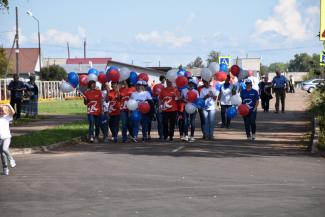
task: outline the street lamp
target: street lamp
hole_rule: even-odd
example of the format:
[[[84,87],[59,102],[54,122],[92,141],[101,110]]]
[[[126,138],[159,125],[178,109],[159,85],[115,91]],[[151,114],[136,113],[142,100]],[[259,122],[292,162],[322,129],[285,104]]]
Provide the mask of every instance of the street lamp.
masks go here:
[[[40,80],[42,76],[41,75],[41,69],[42,65],[41,60],[41,53],[40,38],[40,29],[39,20],[34,16],[33,15],[31,11],[26,11],[27,15],[31,16],[32,17],[37,21],[38,27],[38,40],[39,54],[39,58],[40,74]]]

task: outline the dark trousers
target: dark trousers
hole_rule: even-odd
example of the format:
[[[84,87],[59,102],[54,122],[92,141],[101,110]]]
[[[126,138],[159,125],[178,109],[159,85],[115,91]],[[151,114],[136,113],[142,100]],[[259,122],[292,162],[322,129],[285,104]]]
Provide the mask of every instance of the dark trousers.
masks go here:
[[[227,109],[231,107],[231,105],[221,105],[221,113],[222,125],[225,126],[229,127],[231,120],[231,118],[230,118],[226,115],[227,111]]]
[[[138,138],[139,126],[141,123],[142,133],[142,140],[144,141],[148,139],[148,131],[149,115],[147,114],[142,114],[141,116],[141,120],[137,122],[132,122],[133,124],[133,134],[134,138]]]
[[[198,109],[200,120],[201,126],[200,124],[202,133],[204,136],[204,130],[205,120],[203,112],[203,109]]]
[[[108,125],[109,117],[107,112],[106,112],[100,116],[100,123],[99,123],[101,131],[102,131],[104,138],[108,137]]]
[[[119,128],[120,115],[112,115],[114,116],[110,116],[109,119],[109,127],[112,134],[112,137],[115,139],[117,139]]]
[[[21,115],[21,111],[22,99],[20,98],[11,98],[10,103],[10,104],[16,112],[14,116],[17,119],[19,119]],[[15,107],[16,104],[16,109]]]
[[[265,111],[269,111],[269,104],[270,98],[271,97],[262,95],[261,98],[261,105],[263,110]]]
[[[163,126],[162,117],[162,113],[158,111],[157,110],[156,115],[157,125],[159,137],[159,139],[162,139],[164,135],[163,134]]]
[[[295,93],[294,85],[289,85],[289,92],[291,93]]]
[[[191,135],[189,136],[193,137],[194,136],[195,128],[195,122],[196,114],[197,112],[192,113],[194,114],[189,114],[185,112],[184,114],[185,120],[185,135],[188,136],[188,130],[190,126],[191,130],[190,128],[191,132]]]
[[[89,136],[90,137],[94,136],[94,126],[95,128],[95,136],[97,137],[99,136],[100,126],[99,128],[100,122],[100,116],[89,114],[88,113],[88,118],[89,128],[88,132]]]
[[[276,99],[275,108],[277,112],[279,111],[279,107],[280,101],[281,100],[282,111],[286,110],[285,109],[285,99],[286,93],[284,88],[276,88],[275,91]]]
[[[256,132],[256,118],[257,112],[254,112],[250,111],[250,113],[246,116],[243,117],[245,126],[245,129],[247,137],[250,137],[252,132],[252,134],[255,134]]]
[[[170,139],[173,139],[175,127],[177,112],[178,111],[174,111],[172,112],[162,112],[163,125],[163,129],[164,139],[168,139],[167,138],[169,135]]]
[[[185,132],[185,125],[184,116],[184,112],[178,112],[178,122],[179,132],[181,137],[184,136]]]

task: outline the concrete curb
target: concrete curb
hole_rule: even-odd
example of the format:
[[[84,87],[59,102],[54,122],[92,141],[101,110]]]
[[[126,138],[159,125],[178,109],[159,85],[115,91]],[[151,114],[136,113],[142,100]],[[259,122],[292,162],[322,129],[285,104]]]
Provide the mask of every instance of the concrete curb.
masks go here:
[[[35,147],[31,148],[10,148],[10,153],[13,155],[28,154],[32,154],[42,152],[48,152],[56,148],[68,146],[77,144],[82,141],[82,137],[77,137],[69,140],[60,142],[46,146]]]
[[[319,121],[314,116],[313,121],[313,125],[312,136],[311,153],[313,153],[314,154],[319,152],[318,148],[317,145],[318,147],[319,134],[320,130],[319,125]]]

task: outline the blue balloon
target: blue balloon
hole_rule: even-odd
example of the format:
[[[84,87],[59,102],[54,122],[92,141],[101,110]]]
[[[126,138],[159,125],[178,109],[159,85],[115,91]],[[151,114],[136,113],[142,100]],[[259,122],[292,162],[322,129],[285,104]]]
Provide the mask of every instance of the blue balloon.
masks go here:
[[[221,91],[222,84],[218,82],[217,84],[216,82],[216,86],[215,86],[217,91]]]
[[[218,69],[222,72],[227,72],[228,70],[228,66],[225,64],[220,64],[220,69]]]
[[[132,85],[136,85],[136,84],[138,80],[138,76],[136,72],[132,71],[131,70],[129,78],[130,82]]]
[[[229,118],[233,118],[237,116],[237,111],[235,107],[230,107],[229,109],[228,107],[227,114],[228,119]]]
[[[186,71],[182,69],[177,72],[177,76],[185,76],[186,72]]]
[[[202,108],[201,109],[205,107],[205,100],[203,98],[199,98],[194,101],[194,105],[198,108]]]
[[[98,76],[99,73],[97,69],[93,68],[91,68],[88,70],[88,74],[96,74]]]
[[[139,122],[141,119],[141,114],[138,110],[134,110],[134,112],[133,110],[130,117],[131,119],[131,121],[135,122]]]
[[[79,77],[77,73],[73,72],[69,72],[68,75],[68,81],[74,88],[78,86],[79,82]]]

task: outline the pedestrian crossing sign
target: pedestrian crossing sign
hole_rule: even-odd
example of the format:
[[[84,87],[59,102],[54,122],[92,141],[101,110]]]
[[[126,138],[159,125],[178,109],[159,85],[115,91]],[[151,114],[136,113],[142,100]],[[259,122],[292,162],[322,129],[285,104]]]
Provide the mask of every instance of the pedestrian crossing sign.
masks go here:
[[[324,51],[320,53],[320,66],[325,66],[325,51]]]
[[[219,64],[225,64],[229,67],[231,63],[230,60],[231,62],[231,56],[220,56],[219,59]]]
[[[320,33],[319,37],[320,35],[320,40],[323,41],[325,41],[325,0],[320,0]]]

